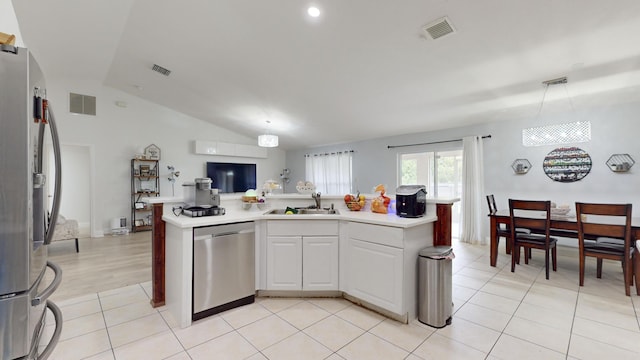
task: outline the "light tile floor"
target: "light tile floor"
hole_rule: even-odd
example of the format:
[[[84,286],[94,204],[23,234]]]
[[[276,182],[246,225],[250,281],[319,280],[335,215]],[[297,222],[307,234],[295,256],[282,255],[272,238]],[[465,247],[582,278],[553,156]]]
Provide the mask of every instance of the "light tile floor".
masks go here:
[[[520,265],[511,274],[509,259],[501,248],[498,267],[489,267],[488,247],[454,244],[455,253],[453,282],[454,312],[452,325],[437,330],[416,321],[404,325],[357,306],[343,299],[293,299],[259,298],[255,303],[195,322],[190,328],[180,329],[165,308],[153,309],[149,306],[150,282],[79,297],[59,302],[64,315],[62,338],[50,359],[82,359],[105,360],[144,359],[196,360],[205,359],[368,359],[519,359],[640,359],[640,298],[635,295],[626,298],[623,291],[621,269],[618,263],[605,262],[603,280],[595,278],[595,260],[588,262],[585,287],[578,287],[577,248],[559,247],[558,271],[551,273],[550,280],[545,279],[542,254],[536,251],[529,265]]]

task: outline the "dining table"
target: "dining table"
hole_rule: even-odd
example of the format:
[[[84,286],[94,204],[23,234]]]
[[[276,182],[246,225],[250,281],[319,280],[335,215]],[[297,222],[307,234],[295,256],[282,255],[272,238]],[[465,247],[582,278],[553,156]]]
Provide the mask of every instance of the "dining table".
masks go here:
[[[578,231],[576,215],[570,213],[566,215],[556,216],[552,215],[550,222],[550,234],[555,237],[578,238]],[[510,225],[510,215],[508,209],[503,209],[489,214],[490,222],[490,266],[496,267],[498,252],[498,224],[503,224]],[[640,240],[640,217],[632,217],[632,240]],[[510,255],[510,247],[506,246],[506,253]]]
[[[576,216],[573,212],[566,215],[556,216],[552,215],[550,222],[550,235],[556,237],[561,237],[578,239],[578,228]],[[503,209],[489,214],[490,224],[490,264],[493,268],[496,266],[498,254],[498,225],[503,224],[510,225],[510,214],[508,209]],[[633,270],[638,295],[640,295],[640,286],[637,285],[640,280],[640,217],[632,217],[631,225],[632,225],[631,237],[634,244],[633,256],[634,272]],[[505,246],[505,252],[510,255],[511,246]]]

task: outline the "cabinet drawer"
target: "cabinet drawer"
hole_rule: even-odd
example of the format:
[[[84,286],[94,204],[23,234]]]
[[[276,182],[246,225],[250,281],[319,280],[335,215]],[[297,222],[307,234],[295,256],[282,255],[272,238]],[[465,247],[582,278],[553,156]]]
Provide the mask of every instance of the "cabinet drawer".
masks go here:
[[[348,237],[354,239],[400,248],[404,248],[403,239],[403,229],[401,228],[355,222],[350,222],[348,225]]]
[[[334,220],[301,220],[269,220],[267,223],[267,234],[270,236],[274,235],[295,236],[333,235],[339,235],[338,226],[338,221]]]

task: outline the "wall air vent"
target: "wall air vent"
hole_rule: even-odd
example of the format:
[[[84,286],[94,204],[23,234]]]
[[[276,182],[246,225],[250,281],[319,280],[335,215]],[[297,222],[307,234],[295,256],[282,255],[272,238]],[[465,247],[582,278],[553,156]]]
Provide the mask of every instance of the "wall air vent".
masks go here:
[[[455,32],[455,30],[449,19],[446,16],[423,26],[423,30],[429,38],[434,39],[434,40]]]
[[[96,97],[94,96],[85,95],[73,93],[69,93],[69,112],[76,114],[91,115],[96,116]]]
[[[152,68],[152,70],[157,72],[165,76],[169,76],[171,72],[171,71],[163,67],[156,64],[154,64]]]

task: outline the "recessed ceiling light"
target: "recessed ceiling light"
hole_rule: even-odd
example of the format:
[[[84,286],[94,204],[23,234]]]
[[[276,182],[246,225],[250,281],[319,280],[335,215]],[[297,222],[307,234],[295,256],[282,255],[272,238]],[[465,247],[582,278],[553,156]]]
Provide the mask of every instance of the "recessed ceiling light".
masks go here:
[[[312,17],[318,17],[320,16],[320,12],[319,8],[315,7],[316,6],[312,6],[308,8],[307,13]]]

